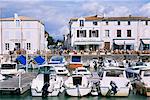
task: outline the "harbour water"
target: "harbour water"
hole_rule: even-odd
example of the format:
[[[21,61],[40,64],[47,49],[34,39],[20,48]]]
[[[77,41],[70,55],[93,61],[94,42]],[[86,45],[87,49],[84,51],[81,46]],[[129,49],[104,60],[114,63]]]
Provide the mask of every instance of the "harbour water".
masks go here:
[[[132,91],[128,97],[107,97],[97,96],[93,96],[77,97],[71,97],[64,94],[66,93],[63,93],[56,97],[49,97],[45,98],[39,97],[33,97],[30,95],[30,91],[28,91],[22,95],[5,95],[7,94],[3,95],[0,95],[0,100],[150,100],[150,97],[143,96],[138,94],[133,94]]]

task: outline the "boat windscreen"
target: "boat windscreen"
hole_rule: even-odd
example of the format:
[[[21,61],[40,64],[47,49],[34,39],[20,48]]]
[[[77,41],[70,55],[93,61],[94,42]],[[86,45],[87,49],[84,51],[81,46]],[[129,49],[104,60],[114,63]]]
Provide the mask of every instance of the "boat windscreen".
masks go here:
[[[15,69],[16,68],[16,64],[2,64],[1,67],[1,69]]]
[[[63,61],[63,57],[61,56],[55,56],[51,58],[51,61],[58,61],[62,62]]]
[[[82,77],[73,77],[73,85],[81,85],[82,83]]]
[[[123,71],[108,71],[107,73],[106,71],[106,76],[111,77],[123,77]]]
[[[150,71],[145,71],[144,74],[145,77],[150,77]]]
[[[72,62],[81,62],[81,56],[72,56]]]

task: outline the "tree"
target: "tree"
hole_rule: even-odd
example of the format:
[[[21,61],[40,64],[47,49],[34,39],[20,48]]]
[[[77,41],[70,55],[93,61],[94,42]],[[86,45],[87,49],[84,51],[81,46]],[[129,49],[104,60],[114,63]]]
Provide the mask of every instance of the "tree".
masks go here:
[[[47,42],[48,40],[48,47],[50,45],[54,45],[54,40],[52,36],[48,35]]]

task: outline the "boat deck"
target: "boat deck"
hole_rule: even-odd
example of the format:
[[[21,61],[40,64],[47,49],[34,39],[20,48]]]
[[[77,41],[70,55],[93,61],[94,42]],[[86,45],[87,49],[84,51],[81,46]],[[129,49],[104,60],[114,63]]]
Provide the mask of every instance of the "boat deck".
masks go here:
[[[37,74],[35,73],[24,73],[23,75],[22,73],[20,77],[13,76],[12,78],[8,78],[7,80],[0,81],[0,91],[3,92],[16,92],[20,94],[22,94],[28,90],[29,88],[30,90],[30,84],[33,78],[35,78]]]

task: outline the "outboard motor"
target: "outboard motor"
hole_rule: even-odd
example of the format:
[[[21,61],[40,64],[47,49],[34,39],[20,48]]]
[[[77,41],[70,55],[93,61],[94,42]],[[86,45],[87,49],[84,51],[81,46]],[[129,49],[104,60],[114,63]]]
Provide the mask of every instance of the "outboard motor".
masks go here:
[[[112,81],[110,82],[111,90],[113,93],[114,96],[117,92],[117,88],[118,88],[115,82]]]
[[[44,74],[44,85],[42,89],[42,97],[47,97],[49,92],[48,91],[48,87],[50,86],[49,83],[49,74],[45,73],[47,74]]]

